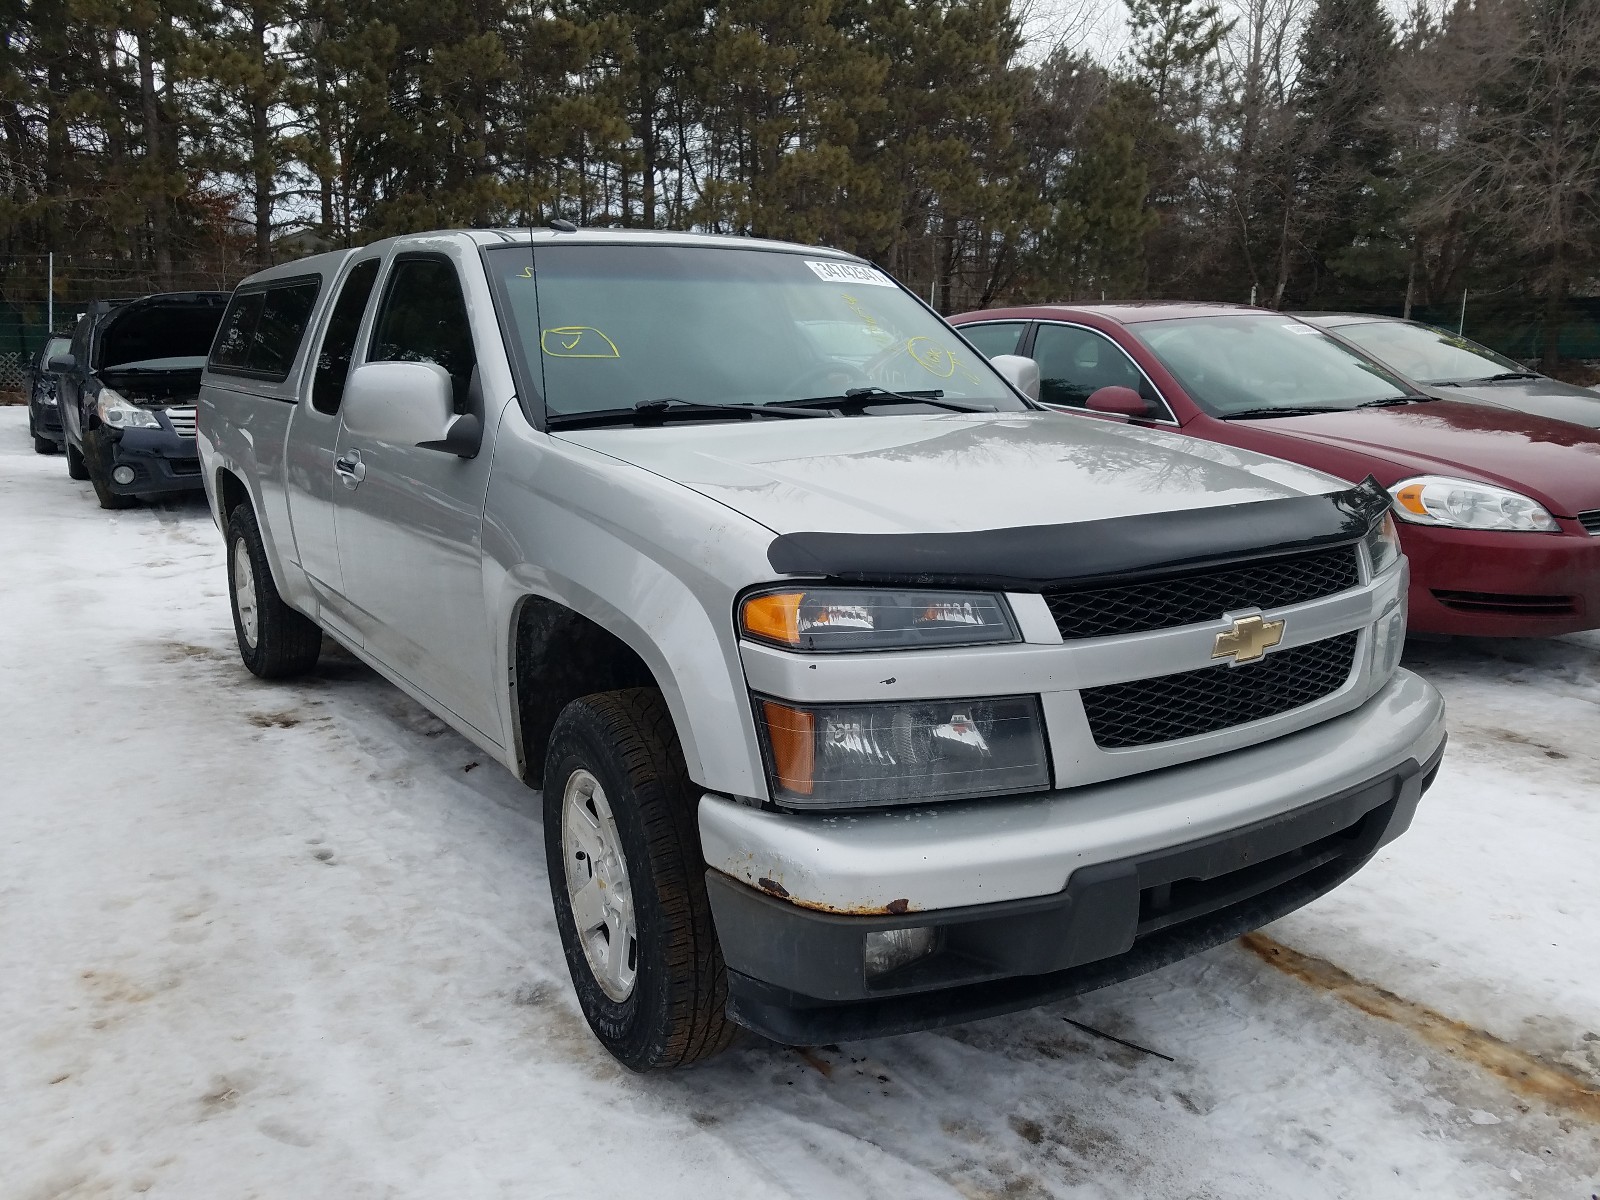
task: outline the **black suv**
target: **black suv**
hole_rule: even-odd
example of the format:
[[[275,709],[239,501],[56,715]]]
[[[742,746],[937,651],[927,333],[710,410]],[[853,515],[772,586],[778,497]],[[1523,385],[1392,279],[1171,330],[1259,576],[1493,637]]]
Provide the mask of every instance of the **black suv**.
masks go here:
[[[57,395],[57,377],[48,367],[50,360],[70,350],[70,338],[63,336],[51,336],[30,365],[28,385],[29,431],[36,452],[42,454],[56,453],[65,442]]]
[[[207,355],[230,293],[218,291],[157,294],[130,301],[96,301],[78,322],[68,353],[55,356],[46,366],[59,376],[57,390],[70,477],[90,480],[103,509],[125,508],[141,496],[202,488],[195,438],[195,401]]]

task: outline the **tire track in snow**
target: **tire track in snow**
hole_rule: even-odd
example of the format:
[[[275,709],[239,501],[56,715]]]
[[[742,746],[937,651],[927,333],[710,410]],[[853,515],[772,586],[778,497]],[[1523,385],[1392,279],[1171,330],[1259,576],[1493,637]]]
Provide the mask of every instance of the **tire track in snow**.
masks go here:
[[[1299,952],[1260,932],[1245,934],[1240,940],[1243,945],[1271,966],[1315,988],[1328,992],[1367,1014],[1394,1023],[1454,1057],[1472,1063],[1503,1081],[1511,1090],[1524,1097],[1540,1101],[1553,1109],[1600,1123],[1600,1092],[1576,1077],[1492,1035],[1383,988],[1362,981],[1329,961]]]

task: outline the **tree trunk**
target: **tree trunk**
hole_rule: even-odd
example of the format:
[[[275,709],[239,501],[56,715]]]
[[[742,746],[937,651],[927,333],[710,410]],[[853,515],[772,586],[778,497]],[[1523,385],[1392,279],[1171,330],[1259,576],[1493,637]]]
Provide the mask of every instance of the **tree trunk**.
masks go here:
[[[273,185],[276,172],[272,152],[269,120],[268,97],[255,93],[249,100],[253,178],[253,196],[255,212],[256,254],[258,268],[270,265],[273,260],[272,241]],[[265,74],[268,68],[267,26],[261,7],[255,6],[252,15],[253,50],[257,67]]]
[[[162,290],[171,290],[173,269],[163,132],[155,81],[154,63],[149,29],[141,28],[135,32],[146,155],[153,177],[148,184],[145,199],[149,215],[155,273]]]

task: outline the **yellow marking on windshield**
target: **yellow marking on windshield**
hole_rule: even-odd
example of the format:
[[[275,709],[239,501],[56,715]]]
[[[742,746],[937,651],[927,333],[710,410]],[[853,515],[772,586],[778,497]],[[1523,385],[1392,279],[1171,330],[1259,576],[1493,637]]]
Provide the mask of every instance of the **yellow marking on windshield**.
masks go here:
[[[592,359],[620,359],[620,353],[614,342],[598,328],[579,326],[563,326],[543,330],[541,334],[541,349],[548,357]]]
[[[955,351],[939,346],[927,337],[919,336],[905,341],[905,350],[917,363],[930,373],[940,378],[951,379],[959,369],[963,378],[976,385],[981,383],[978,377],[960,362]]]
[[[949,378],[953,376],[956,368],[956,360],[952,352],[937,345],[927,338],[918,336],[910,339],[906,342],[906,348],[911,357],[926,370],[932,374],[941,378]]]
[[[531,279],[535,277],[531,265],[524,267],[522,271],[513,278]]]

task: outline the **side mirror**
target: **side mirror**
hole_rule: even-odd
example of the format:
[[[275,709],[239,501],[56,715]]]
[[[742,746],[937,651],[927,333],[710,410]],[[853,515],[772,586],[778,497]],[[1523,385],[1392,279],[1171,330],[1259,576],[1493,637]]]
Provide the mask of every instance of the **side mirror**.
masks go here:
[[[379,362],[363,364],[350,372],[341,409],[343,424],[352,437],[409,447],[446,438],[454,420],[452,382],[447,372],[436,364],[421,362]]]
[[[1091,411],[1133,419],[1147,417],[1151,411],[1149,403],[1132,388],[1119,385],[1100,387],[1087,398],[1084,406]]]
[[[990,361],[990,365],[1021,392],[1033,400],[1038,401],[1040,397],[1040,369],[1037,362],[1030,358],[1017,355],[1003,354],[994,356]]]
[[[455,417],[442,439],[418,442],[418,448],[438,451],[469,459],[476,457],[482,445],[483,433],[482,423],[476,415],[465,414]]]
[[[59,374],[72,372],[76,367],[76,359],[71,353],[54,355],[47,361],[46,368],[49,372]]]

